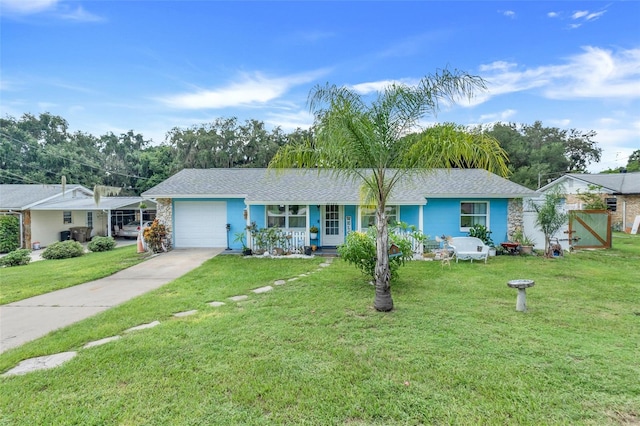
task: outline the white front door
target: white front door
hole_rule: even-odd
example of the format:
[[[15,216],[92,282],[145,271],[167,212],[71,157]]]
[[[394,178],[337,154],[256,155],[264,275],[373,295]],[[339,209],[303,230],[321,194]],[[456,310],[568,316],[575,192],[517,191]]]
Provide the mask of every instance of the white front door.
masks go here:
[[[343,224],[344,220],[343,213],[343,206],[337,205],[326,205],[323,210],[322,229],[322,238],[321,242],[322,246],[336,246],[344,243],[344,228]]]

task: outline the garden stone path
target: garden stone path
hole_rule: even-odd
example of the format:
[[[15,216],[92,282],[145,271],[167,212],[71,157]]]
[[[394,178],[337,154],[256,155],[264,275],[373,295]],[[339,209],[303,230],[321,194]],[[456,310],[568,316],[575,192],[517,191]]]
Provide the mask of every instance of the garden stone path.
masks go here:
[[[175,317],[179,317],[177,318],[189,316],[196,314],[199,311],[195,310],[190,310],[189,311],[179,312],[172,315]]]
[[[77,351],[70,351],[56,354],[37,357],[21,361],[17,366],[2,374],[2,377],[20,375],[35,371],[54,368],[72,359],[77,355]],[[81,349],[87,349],[103,345],[122,338],[120,335],[116,335],[87,343]],[[327,262],[320,264],[320,268],[315,271],[305,274],[301,274],[297,277],[291,278],[286,281],[282,279],[274,281],[274,285],[283,285],[287,282],[297,281],[300,277],[305,277],[330,265],[332,259]],[[135,326],[125,330],[124,333],[130,333],[136,331],[148,329],[158,326],[161,322],[156,320],[152,322]],[[199,311],[195,309],[172,314],[173,317],[178,318],[190,316],[195,314]],[[256,294],[262,294],[273,290],[273,286],[264,286],[251,291]],[[228,298],[231,300],[237,302],[249,299],[249,295],[239,295]],[[216,301],[206,303],[212,307],[220,307],[226,304],[224,302]]]
[[[51,355],[28,359],[21,362],[17,366],[1,375],[5,377],[25,374],[32,371],[54,368],[70,360],[76,356],[78,352],[72,351],[70,352],[65,352]]]

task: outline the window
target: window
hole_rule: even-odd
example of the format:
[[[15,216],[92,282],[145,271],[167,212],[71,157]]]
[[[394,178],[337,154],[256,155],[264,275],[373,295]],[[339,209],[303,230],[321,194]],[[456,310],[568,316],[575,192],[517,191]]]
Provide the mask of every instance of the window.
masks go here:
[[[307,216],[307,207],[302,205],[267,205],[267,227],[294,228],[306,228]]]
[[[89,211],[88,213],[87,211],[87,219],[86,223],[87,227],[93,227],[93,212]]]
[[[460,215],[460,226],[461,230],[465,231],[477,224],[489,227],[488,226],[488,202],[461,202]]]
[[[617,198],[613,197],[611,198],[606,198],[606,202],[607,210],[614,212],[617,210]]]
[[[361,227],[360,225],[361,230],[365,230],[371,226],[375,225],[376,221],[376,209],[369,207],[361,207],[360,210]],[[386,206],[385,211],[387,218],[387,223],[392,224],[398,222],[398,212],[399,210],[397,206]]]
[[[63,224],[72,224],[72,212],[70,211],[63,211]]]

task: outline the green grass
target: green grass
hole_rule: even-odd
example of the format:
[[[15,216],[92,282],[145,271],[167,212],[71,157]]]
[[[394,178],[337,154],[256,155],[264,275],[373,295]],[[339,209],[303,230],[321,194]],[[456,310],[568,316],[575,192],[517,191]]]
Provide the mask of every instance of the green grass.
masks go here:
[[[27,265],[0,269],[0,305],[9,303],[105,277],[143,261],[146,255],[137,255],[135,246],[127,246],[104,252],[89,252],[80,257],[56,260],[44,260],[31,263]]]
[[[316,269],[320,260],[276,260],[218,256],[179,280],[97,316],[0,355],[0,371],[6,371],[25,358],[79,349],[78,357],[56,369],[0,379],[0,424],[73,424],[94,425],[125,424],[346,424],[350,425],[439,424],[637,424],[640,420],[640,277],[639,264],[640,237],[616,234],[613,250],[580,252],[560,259],[498,256],[486,264],[463,262],[442,269],[438,262],[413,262],[402,268],[392,288],[396,309],[388,314],[372,310],[373,288],[357,270],[336,258],[332,266],[258,296],[249,290]],[[518,278],[535,279],[536,285],[527,291],[529,313],[515,312],[516,291],[507,287],[506,281]],[[85,342],[121,333],[125,328],[159,319],[161,326],[129,334],[117,341],[91,349],[80,349]],[[197,315],[173,319],[172,313],[198,308]],[[237,294],[250,294],[248,301],[233,303],[224,299]],[[225,306],[213,309],[205,303],[214,300],[227,301]]]

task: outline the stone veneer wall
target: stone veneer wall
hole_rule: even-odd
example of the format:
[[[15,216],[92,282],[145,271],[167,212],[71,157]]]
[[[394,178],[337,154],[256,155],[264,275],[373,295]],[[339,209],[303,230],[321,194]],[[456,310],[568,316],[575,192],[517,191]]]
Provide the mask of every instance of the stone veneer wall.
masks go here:
[[[159,223],[164,225],[167,231],[167,249],[169,250],[172,246],[172,222],[173,224],[172,215],[172,200],[168,198],[160,198],[156,200],[157,204],[156,213],[156,218],[158,219]]]
[[[509,240],[513,234],[517,230],[523,230],[523,199],[509,199],[508,204],[507,232]]]
[[[22,212],[23,216],[22,218],[23,222],[22,226],[23,228],[23,240],[24,248],[31,249],[32,247],[32,243],[31,220],[31,210],[27,210]]]

